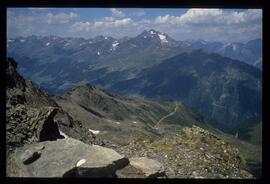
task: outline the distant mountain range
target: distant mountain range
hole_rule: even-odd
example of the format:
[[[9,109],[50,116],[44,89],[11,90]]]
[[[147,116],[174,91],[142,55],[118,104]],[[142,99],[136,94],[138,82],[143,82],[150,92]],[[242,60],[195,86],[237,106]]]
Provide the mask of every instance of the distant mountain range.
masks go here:
[[[202,40],[192,41],[187,41],[191,48],[196,49],[201,49],[209,53],[217,53],[223,56],[228,57],[232,59],[238,60],[257,67],[261,69],[262,69],[262,40],[260,39],[256,39],[250,41],[246,43],[226,43],[226,44],[218,42],[207,42]]]
[[[99,36],[92,39],[74,38],[64,38],[53,36],[39,36],[21,37],[7,40],[7,55],[15,58],[18,63],[18,70],[24,77],[33,81],[51,94],[63,94],[72,87],[88,83],[122,94],[164,100],[181,100],[207,117],[215,120],[217,128],[230,129],[243,124],[251,118],[261,121],[261,70],[253,66],[261,66],[262,60],[262,40],[258,39],[245,43],[231,43],[227,44],[216,42],[207,42],[202,40],[176,41],[166,34],[152,29],[144,31],[136,37],[130,38],[117,39],[110,37]]]

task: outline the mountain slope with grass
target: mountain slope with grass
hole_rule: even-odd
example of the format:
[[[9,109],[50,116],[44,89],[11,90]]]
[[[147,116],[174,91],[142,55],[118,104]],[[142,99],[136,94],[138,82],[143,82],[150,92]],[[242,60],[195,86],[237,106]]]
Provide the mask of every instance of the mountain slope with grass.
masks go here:
[[[247,64],[224,57],[217,54],[208,54],[200,50],[197,50],[186,53],[180,54],[164,61],[160,64],[146,69],[139,73],[136,78],[122,81],[113,85],[110,89],[120,94],[140,96],[151,99],[168,100],[178,100],[183,102],[190,107],[196,109],[207,118],[217,120],[213,125],[225,131],[238,126],[244,125],[246,121],[252,118],[260,122],[262,115],[262,74],[260,70]]]
[[[137,98],[130,98],[124,97],[111,93],[105,91],[101,89],[88,84],[76,87],[72,89],[62,96],[55,96],[54,98],[57,103],[75,119],[79,120],[90,129],[95,131],[99,131],[98,136],[111,140],[115,140],[116,143],[122,144],[126,144],[131,141],[142,138],[152,137],[159,138],[163,135],[169,133],[173,133],[175,130],[180,129],[185,126],[190,126],[194,124],[205,128],[210,127],[207,123],[203,121],[201,115],[193,113],[192,111],[180,102],[160,102],[145,100]],[[171,116],[167,117],[169,113]]]

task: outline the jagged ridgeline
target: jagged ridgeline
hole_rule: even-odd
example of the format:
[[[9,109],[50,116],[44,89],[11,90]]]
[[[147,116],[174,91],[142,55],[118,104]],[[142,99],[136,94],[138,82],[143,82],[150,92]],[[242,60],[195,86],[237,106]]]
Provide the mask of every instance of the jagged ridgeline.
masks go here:
[[[6,87],[6,124],[7,140],[6,144],[7,152],[7,175],[17,177],[98,177],[139,178],[153,177],[186,178],[253,178],[245,162],[249,155],[245,155],[241,150],[244,144],[245,148],[251,145],[238,140],[214,129],[199,115],[193,112],[180,102],[157,102],[134,98],[127,98],[112,94],[90,85],[77,86],[61,97],[51,97],[45,92],[39,89],[30,81],[26,81],[16,71],[17,63],[12,59],[7,59],[6,76],[7,80]],[[234,146],[238,144],[240,151]],[[232,145],[228,142],[236,142]]]

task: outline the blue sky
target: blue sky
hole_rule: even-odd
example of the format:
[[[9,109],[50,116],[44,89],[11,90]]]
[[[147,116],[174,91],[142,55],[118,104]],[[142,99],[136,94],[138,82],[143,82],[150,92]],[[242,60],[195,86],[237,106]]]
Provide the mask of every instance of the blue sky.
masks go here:
[[[127,36],[132,37],[137,35],[146,29],[155,29],[166,33],[173,38],[177,40],[200,39],[208,41],[235,42],[244,42],[258,38],[262,38],[262,10],[258,9],[169,9],[151,8],[153,9],[139,8],[7,8],[7,36],[13,38],[18,36],[41,35],[55,35],[65,37],[77,37],[92,38],[99,35],[110,36],[117,38]]]

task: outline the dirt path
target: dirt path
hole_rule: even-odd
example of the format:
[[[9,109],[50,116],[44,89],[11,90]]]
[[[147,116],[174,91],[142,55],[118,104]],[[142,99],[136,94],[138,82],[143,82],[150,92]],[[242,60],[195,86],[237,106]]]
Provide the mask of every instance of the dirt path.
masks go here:
[[[177,103],[175,103],[175,107],[174,111],[173,111],[160,119],[153,128],[155,129],[159,129],[158,128],[157,126],[165,119],[175,114],[179,106],[179,104]]]

